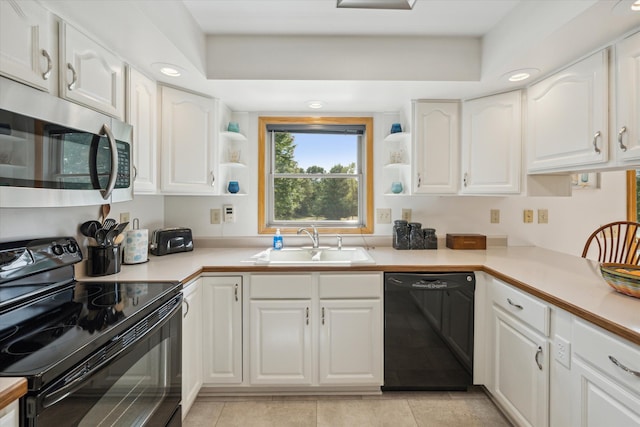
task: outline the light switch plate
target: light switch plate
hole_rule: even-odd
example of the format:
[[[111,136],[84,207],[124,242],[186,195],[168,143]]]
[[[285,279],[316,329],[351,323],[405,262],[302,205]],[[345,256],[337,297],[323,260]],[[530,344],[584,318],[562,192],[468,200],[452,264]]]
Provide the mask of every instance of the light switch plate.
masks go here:
[[[408,222],[411,222],[412,212],[413,211],[409,208],[403,208],[402,211],[402,220],[404,220]]]
[[[541,224],[547,224],[548,222],[548,209],[538,209],[538,223]]]
[[[215,209],[210,209],[210,223],[213,224],[221,224],[221,219],[222,213],[220,208],[213,208]]]
[[[224,222],[227,223],[234,223],[235,221],[235,209],[233,205],[224,205],[223,208],[223,214]]]
[[[389,208],[380,208],[376,209],[376,222],[380,224],[390,224],[391,222],[391,209]]]
[[[523,222],[526,223],[533,223],[533,210],[531,209],[525,209],[523,213]]]
[[[500,210],[498,209],[491,209],[490,212],[490,223],[495,224],[501,223],[500,222]]]

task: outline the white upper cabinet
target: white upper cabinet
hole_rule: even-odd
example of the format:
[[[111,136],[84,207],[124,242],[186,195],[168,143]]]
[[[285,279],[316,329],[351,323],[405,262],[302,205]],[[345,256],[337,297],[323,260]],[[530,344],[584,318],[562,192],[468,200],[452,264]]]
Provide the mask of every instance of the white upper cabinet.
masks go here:
[[[444,102],[418,101],[413,103],[413,112],[414,120],[412,136],[414,153],[413,192],[419,194],[453,194],[457,192],[457,182],[459,159],[459,102]]]
[[[629,167],[638,167],[638,160],[640,160],[640,33],[637,33],[619,42],[616,46],[616,116],[615,141],[612,145],[615,158],[620,165],[629,164],[630,161],[636,161]]]
[[[51,33],[52,22],[49,13],[38,4],[32,1],[2,0],[0,4],[0,74],[14,79],[48,92],[55,91],[56,84],[53,74],[55,63],[54,50],[55,40]]]
[[[157,87],[156,82],[148,78],[136,70],[128,67],[128,83],[127,122],[133,126],[133,164],[135,169],[134,194],[158,193],[157,166],[158,161],[157,144]]]
[[[580,170],[593,168],[608,161],[608,51],[603,50],[529,87],[528,92],[528,106],[527,139],[528,155],[527,168],[529,173]]]
[[[461,169],[462,179],[461,194],[490,194],[519,193],[522,156],[522,103],[520,91],[515,91],[464,102],[462,108],[462,144]]]
[[[217,193],[217,181],[215,165],[215,152],[214,141],[217,130],[215,124],[216,100],[166,87],[161,87],[161,150],[162,154],[161,171],[161,189],[164,194],[172,194],[213,195]]]
[[[124,75],[124,63],[116,56],[71,26],[65,23],[60,23],[60,96],[67,99],[100,111],[120,119],[124,119],[125,94]]]

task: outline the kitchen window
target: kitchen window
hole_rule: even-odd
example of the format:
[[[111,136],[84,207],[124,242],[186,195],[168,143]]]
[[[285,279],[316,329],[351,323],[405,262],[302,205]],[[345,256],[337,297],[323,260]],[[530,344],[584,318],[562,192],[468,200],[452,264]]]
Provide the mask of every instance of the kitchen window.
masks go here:
[[[373,118],[367,117],[260,117],[259,122],[259,233],[272,233],[279,227],[283,232],[296,230],[313,224],[324,232],[335,233],[372,233],[373,215],[373,134]]]

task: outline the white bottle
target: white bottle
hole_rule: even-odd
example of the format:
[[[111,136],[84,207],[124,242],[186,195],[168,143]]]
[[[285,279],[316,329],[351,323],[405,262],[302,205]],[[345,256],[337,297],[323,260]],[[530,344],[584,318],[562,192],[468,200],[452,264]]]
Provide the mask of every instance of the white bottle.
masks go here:
[[[278,250],[282,249],[283,247],[283,240],[279,227],[276,231],[276,233],[273,237],[273,249]]]

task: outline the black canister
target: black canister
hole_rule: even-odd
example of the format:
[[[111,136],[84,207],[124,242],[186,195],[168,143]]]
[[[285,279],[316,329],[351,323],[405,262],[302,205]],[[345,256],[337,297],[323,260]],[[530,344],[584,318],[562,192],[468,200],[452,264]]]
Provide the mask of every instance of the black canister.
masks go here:
[[[426,228],[422,231],[424,231],[424,248],[427,249],[437,249],[437,237],[435,233],[435,229],[431,228]]]
[[[106,246],[88,246],[88,255],[86,265],[86,274],[90,276],[103,276],[118,273],[121,268],[121,258],[120,245],[108,245]]]
[[[410,245],[410,249],[424,249],[424,236],[423,232],[421,228],[421,223],[413,222],[409,223],[410,231],[409,239]]]
[[[409,243],[409,226],[407,221],[403,220],[395,220],[393,228],[393,248],[402,250],[410,248]]]

